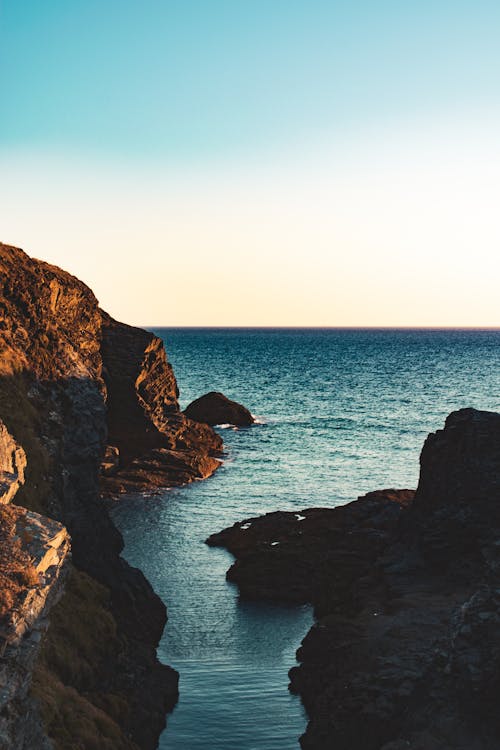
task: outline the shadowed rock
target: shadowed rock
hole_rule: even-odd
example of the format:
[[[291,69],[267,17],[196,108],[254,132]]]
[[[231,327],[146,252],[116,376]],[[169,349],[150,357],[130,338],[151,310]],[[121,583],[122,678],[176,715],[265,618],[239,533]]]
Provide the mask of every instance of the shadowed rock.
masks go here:
[[[229,424],[242,427],[249,426],[255,422],[254,418],[249,410],[240,404],[227,398],[225,395],[219,392],[209,392],[189,404],[184,411],[185,415],[194,421],[211,425],[216,425]]]
[[[500,678],[500,415],[465,408],[448,416],[444,429],[428,437],[422,451],[418,492],[382,491],[335,509],[307,509],[297,514],[277,513],[244,522],[211,537],[207,542],[226,546],[237,558],[227,577],[238,584],[242,596],[292,602],[312,602],[317,620],[297,653],[300,665],[290,671],[291,689],[300,694],[311,720],[300,744],[306,750],[402,750],[409,747],[421,750],[496,750],[500,745],[500,721],[497,705]]]

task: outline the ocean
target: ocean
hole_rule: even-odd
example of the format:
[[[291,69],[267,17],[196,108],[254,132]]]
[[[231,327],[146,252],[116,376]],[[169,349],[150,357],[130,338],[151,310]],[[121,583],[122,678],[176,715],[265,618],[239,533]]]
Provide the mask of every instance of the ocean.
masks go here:
[[[247,406],[259,421],[249,429],[219,428],[225,443],[225,462],[212,478],[156,495],[119,500],[113,515],[125,538],[125,558],[143,570],[168,607],[169,620],[159,648],[160,658],[180,671],[180,699],[159,742],[161,750],[294,750],[307,721],[299,699],[288,693],[287,671],[295,662],[295,652],[313,621],[309,607],[277,607],[239,601],[236,588],[224,579],[233,558],[224,550],[207,548],[203,540],[210,534],[247,517],[272,511],[344,504],[369,491],[388,487],[415,488],[418,480],[420,450],[427,434],[442,427],[448,412],[467,406],[500,412],[500,330],[249,329],[157,329],[153,330],[163,338],[179,384],[181,407],[208,391],[217,390]]]

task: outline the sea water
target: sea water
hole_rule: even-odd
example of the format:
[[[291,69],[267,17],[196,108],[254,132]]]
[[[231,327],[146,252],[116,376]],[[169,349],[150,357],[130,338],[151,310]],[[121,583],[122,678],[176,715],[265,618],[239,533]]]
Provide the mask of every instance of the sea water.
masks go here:
[[[245,518],[278,509],[298,511],[311,506],[337,506],[373,489],[417,487],[419,452],[428,433],[442,427],[448,412],[465,406],[500,411],[500,331],[489,330],[185,329],[155,329],[164,341],[179,384],[181,407],[209,390],[218,390],[248,407],[259,421],[249,429],[220,428],[226,451],[224,463],[212,478],[153,496],[121,500],[113,515],[125,538],[125,558],[142,569],[168,607],[169,620],[159,648],[160,658],[180,671],[180,699],[161,738],[159,748],[173,750],[289,750],[298,747],[298,738],[307,724],[299,698],[289,695],[287,671],[295,662],[295,652],[312,622],[311,609],[240,602],[236,588],[224,580],[233,557],[224,550],[208,548],[203,542],[208,535]]]

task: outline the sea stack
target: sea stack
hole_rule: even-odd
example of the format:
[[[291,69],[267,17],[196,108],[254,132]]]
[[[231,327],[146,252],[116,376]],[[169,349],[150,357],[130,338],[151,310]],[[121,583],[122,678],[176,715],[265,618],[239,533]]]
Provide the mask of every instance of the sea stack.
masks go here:
[[[228,424],[240,427],[246,427],[252,425],[255,421],[254,417],[247,408],[235,401],[231,400],[222,393],[213,391],[206,394],[197,399],[188,405],[184,411],[184,415],[197,422],[207,424],[213,426],[217,425]]]

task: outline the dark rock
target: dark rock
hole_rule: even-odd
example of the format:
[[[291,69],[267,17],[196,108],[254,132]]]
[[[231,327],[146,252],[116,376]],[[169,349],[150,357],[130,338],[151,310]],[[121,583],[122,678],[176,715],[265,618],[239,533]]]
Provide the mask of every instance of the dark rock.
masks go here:
[[[185,415],[194,421],[211,425],[229,424],[241,427],[249,426],[255,422],[254,418],[248,409],[236,402],[229,399],[223,394],[219,392],[210,392],[192,402],[184,411]]]
[[[225,545],[237,558],[227,576],[239,585],[241,595],[269,600],[312,603],[317,619],[298,652],[299,665],[290,671],[291,689],[300,694],[311,721],[300,743],[304,750],[400,750],[409,747],[425,750],[493,750],[500,747],[500,723],[495,699],[500,685],[500,544],[500,415],[468,409],[450,414],[443,429],[428,437],[422,451],[420,479],[417,492],[376,492],[336,509],[309,509],[298,514],[276,513],[246,521],[209,538],[208,543]]]
[[[386,542],[389,535],[399,522],[402,511],[410,506],[415,491],[390,489],[371,493],[347,505],[331,509],[315,508],[295,512],[274,512],[261,517],[248,519],[206,539],[209,546],[224,546],[237,558],[227,575],[228,579],[238,584],[242,597],[296,603],[312,603],[320,608],[324,593],[334,584],[350,592],[352,580],[360,576],[360,570],[369,567]],[[342,564],[342,571],[337,574],[336,569]]]

